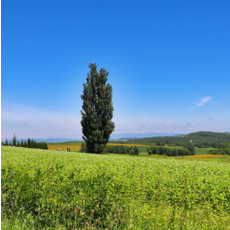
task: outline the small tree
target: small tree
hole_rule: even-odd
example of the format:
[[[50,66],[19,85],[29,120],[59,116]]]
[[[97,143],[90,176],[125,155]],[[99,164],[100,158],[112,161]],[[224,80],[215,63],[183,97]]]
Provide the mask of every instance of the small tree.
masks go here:
[[[134,147],[134,155],[139,155],[139,151],[137,147],[135,145]]]
[[[27,143],[28,148],[31,148],[31,141],[29,137]]]
[[[24,143],[22,138],[21,141],[21,147],[24,147]]]
[[[48,149],[48,145],[45,140],[43,147],[43,149],[49,150]]]
[[[184,146],[184,148],[188,150],[192,153],[195,154],[195,148],[193,144],[191,143],[186,143]]]
[[[87,83],[83,85],[83,94],[80,98],[83,100],[83,104],[81,113],[82,117],[81,123],[82,127],[83,138],[86,143],[87,152],[100,154],[104,152],[105,147],[108,142],[110,135],[114,130],[115,126],[111,120],[113,116],[112,93],[112,88],[110,84],[106,84],[107,80],[108,73],[104,68],[100,69],[100,73],[97,72],[97,68],[96,64],[89,64],[90,71],[87,77]]]
[[[24,142],[24,147],[28,147],[28,143],[26,139]]]
[[[15,146],[16,146],[17,142],[17,139],[15,133],[12,140],[12,145]]]
[[[85,143],[81,143],[81,147],[80,152],[85,153],[86,151],[86,144]]]
[[[8,146],[9,144],[7,138],[5,141],[5,146]]]

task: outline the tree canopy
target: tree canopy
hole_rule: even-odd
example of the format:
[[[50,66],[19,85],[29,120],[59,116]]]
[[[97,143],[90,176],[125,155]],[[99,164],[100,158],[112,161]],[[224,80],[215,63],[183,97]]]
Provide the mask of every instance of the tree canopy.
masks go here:
[[[88,153],[95,153],[100,154],[104,152],[105,145],[107,144],[111,133],[113,132],[115,127],[114,122],[112,122],[113,112],[114,108],[112,102],[112,87],[110,84],[106,83],[109,72],[103,68],[101,68],[99,74],[97,70],[97,65],[92,63],[89,65],[90,71],[87,75],[86,81],[83,85],[83,93],[81,96],[83,103],[81,112],[82,118],[81,122],[82,128],[83,138],[86,143],[86,148]]]

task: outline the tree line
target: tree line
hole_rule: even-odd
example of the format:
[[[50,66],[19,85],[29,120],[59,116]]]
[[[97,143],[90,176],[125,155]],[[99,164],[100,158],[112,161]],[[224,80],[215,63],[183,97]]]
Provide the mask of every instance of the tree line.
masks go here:
[[[182,156],[195,155],[195,152],[194,151],[190,151],[184,148],[180,148],[178,149],[174,148],[158,147],[160,148],[156,147],[150,147],[152,148],[147,149],[147,151],[149,155],[154,154],[158,155],[175,156]]]
[[[38,141],[29,138],[26,140],[20,139],[22,140],[18,141],[16,136],[15,133],[11,141],[8,141],[6,138],[5,142],[2,142],[2,146],[7,146],[22,147],[29,148],[44,149],[48,149],[48,146],[46,142],[45,141],[41,142],[36,142]]]
[[[208,154],[217,155],[230,155],[230,149],[228,148],[220,148],[222,149],[214,150],[210,150],[209,149]]]
[[[136,146],[132,147],[132,146],[130,147],[122,145],[106,145],[105,150],[104,148],[104,153],[111,153],[122,154],[139,155],[140,151],[139,150]],[[86,143],[82,143],[81,146],[80,152],[84,152],[83,153],[87,152],[87,147]]]

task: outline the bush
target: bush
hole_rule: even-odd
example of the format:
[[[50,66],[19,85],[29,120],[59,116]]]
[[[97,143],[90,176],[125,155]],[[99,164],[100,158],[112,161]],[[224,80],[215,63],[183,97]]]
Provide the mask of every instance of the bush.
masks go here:
[[[80,152],[85,153],[86,153],[87,149],[86,147],[86,143],[82,143],[81,146]]]
[[[152,154],[162,155],[171,156],[182,156],[191,155],[195,155],[195,153],[191,152],[186,149],[182,148],[179,148],[178,150],[174,148],[156,147],[152,147],[149,149],[147,149],[147,151],[149,155]]]
[[[214,150],[210,150],[209,149],[208,154],[217,155],[230,155],[230,149],[228,148],[221,148],[223,149]]]
[[[133,147],[130,147],[122,145],[107,145],[105,149],[105,152],[108,153],[126,154],[135,155],[139,155],[139,151],[137,147],[135,145],[133,149]]]

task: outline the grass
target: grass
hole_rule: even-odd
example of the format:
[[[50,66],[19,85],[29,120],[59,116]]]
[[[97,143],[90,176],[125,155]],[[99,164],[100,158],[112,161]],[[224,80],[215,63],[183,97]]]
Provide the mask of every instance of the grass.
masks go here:
[[[215,150],[215,148],[195,148],[196,152],[195,154],[198,155],[203,155],[208,154],[206,153],[210,150]]]
[[[2,229],[230,229],[230,184],[230,165],[220,162],[213,162],[197,160],[175,159],[163,156],[127,156],[113,154],[105,155],[86,154],[71,152],[2,147],[2,171],[1,175],[2,191]]]

